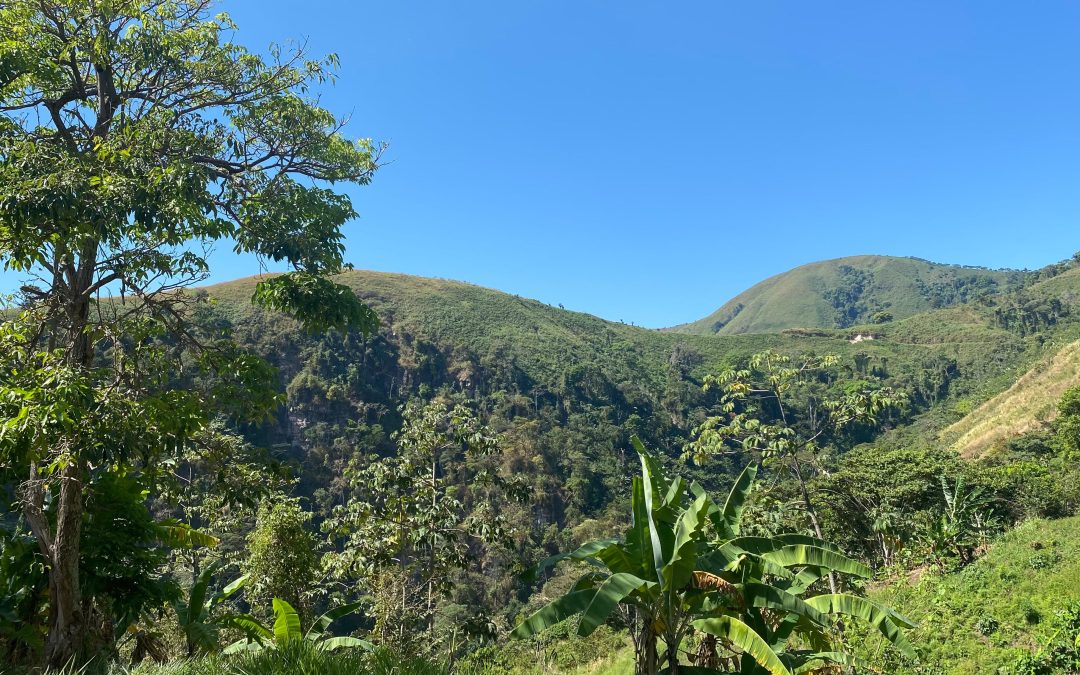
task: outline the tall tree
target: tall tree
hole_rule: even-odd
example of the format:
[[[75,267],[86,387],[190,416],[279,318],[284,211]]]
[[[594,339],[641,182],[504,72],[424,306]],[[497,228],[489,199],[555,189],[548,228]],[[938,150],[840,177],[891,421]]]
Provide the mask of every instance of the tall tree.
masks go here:
[[[516,484],[499,475],[489,461],[502,450],[498,438],[465,404],[450,405],[446,400],[413,399],[402,408],[403,425],[395,435],[397,454],[389,457],[371,457],[364,467],[347,472],[354,495],[347,504],[337,506],[323,526],[339,549],[325,557],[331,575],[344,579],[362,576],[376,597],[377,631],[397,648],[409,650],[424,640],[428,649],[434,646],[437,602],[450,590],[454,572],[466,569],[474,556],[473,546],[505,542],[508,532],[498,509],[504,494],[514,492]]]
[[[236,251],[287,264],[290,272],[261,280],[252,300],[268,308],[289,312],[313,329],[340,327],[370,330],[376,317],[349,289],[325,278],[343,267],[342,225],[355,215],[349,197],[334,191],[333,183],[367,184],[377,167],[380,148],[367,140],[352,141],[342,133],[343,122],[316,104],[311,87],[332,80],[337,58],[310,59],[306,47],[271,48],[265,58],[231,42],[235,26],[226,14],[211,14],[212,0],[9,0],[0,6],[0,257],[7,268],[25,273],[24,302],[37,326],[18,331],[24,362],[9,369],[6,402],[10,409],[4,453],[27,467],[20,500],[49,567],[50,613],[46,662],[60,666],[77,654],[86,630],[79,575],[81,517],[94,472],[187,443],[202,425],[198,394],[171,400],[140,379],[130,331],[140,326],[140,340],[166,341],[191,357],[172,361],[176,369],[194,363],[240,373],[259,370],[232,349],[193,330],[186,307],[194,298],[182,290],[208,277],[208,253],[217,241],[231,241]],[[120,425],[123,435],[99,424],[104,417],[147,420]],[[181,399],[187,425],[174,424],[167,413]],[[94,369],[98,358],[112,355],[109,373]],[[41,391],[53,404],[41,405]]]
[[[761,460],[764,466],[790,475],[795,479],[801,501],[816,537],[822,537],[818,513],[808,485],[818,462],[819,451],[854,423],[875,424],[882,414],[905,403],[904,396],[886,387],[876,389],[860,388],[847,391],[838,397],[819,397],[812,391],[815,381],[832,377],[831,370],[840,362],[836,356],[808,357],[800,362],[771,350],[753,355],[743,368],[726,370],[717,375],[706,376],[704,388],[720,390],[721,415],[710,417],[695,429],[693,441],[687,445],[685,454],[700,464],[717,455],[743,451]]]

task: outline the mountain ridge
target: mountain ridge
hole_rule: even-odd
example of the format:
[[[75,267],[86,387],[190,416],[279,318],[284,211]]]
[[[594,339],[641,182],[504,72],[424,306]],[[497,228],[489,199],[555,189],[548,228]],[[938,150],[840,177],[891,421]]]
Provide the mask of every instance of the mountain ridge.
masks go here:
[[[1020,287],[1028,273],[1009,269],[994,270],[980,267],[938,263],[918,258],[867,254],[830,259],[805,264],[767,278],[746,289],[703,318],[665,329],[671,332],[705,334],[729,334],[775,332],[796,328],[846,328],[854,325],[906,318],[927,310],[961,304],[981,295],[991,295]]]

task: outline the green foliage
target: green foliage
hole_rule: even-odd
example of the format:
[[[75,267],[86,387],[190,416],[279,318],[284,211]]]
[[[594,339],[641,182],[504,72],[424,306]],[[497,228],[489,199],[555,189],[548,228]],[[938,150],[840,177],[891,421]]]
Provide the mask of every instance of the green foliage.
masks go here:
[[[812,492],[829,496],[822,503],[822,528],[828,537],[850,551],[858,552],[863,559],[890,565],[897,561],[902,552],[908,553],[918,531],[916,516],[920,513],[938,513],[943,507],[943,495],[939,481],[941,474],[954,475],[961,471],[960,460],[951,453],[929,449],[865,447],[857,449],[845,455],[829,473],[815,478]]]
[[[111,500],[110,473],[125,479],[188,451],[217,411],[251,420],[265,416],[279,401],[270,394],[273,372],[219,333],[202,334],[191,313],[203,298],[182,292],[209,275],[209,255],[215,241],[233,241],[236,251],[287,264],[291,271],[268,282],[252,299],[270,307],[295,313],[314,328],[373,329],[375,316],[346,288],[324,278],[344,268],[342,225],[355,216],[350,199],[331,188],[336,183],[367,184],[377,168],[379,149],[368,140],[351,141],[342,132],[344,123],[318,105],[314,87],[332,80],[337,58],[311,59],[302,46],[291,52],[274,46],[264,58],[232,41],[233,21],[199,0],[97,2],[13,0],[0,7],[0,239],[0,263],[28,277],[19,301],[30,317],[4,326],[0,340],[8,350],[0,367],[0,463],[15,472],[22,512],[47,561],[50,597],[45,662],[58,668],[93,648],[94,615],[129,616],[148,600],[142,587],[121,584],[120,566],[107,571],[116,590],[108,606],[93,607],[105,595],[94,586],[94,567],[81,574],[84,508]],[[107,561],[146,571],[145,544],[129,542]],[[146,524],[145,494],[140,502],[108,503],[133,528]]]
[[[656,460],[635,438],[633,442],[641,460],[642,476],[633,480],[632,501],[633,522],[621,540],[594,541],[540,563],[539,571],[566,559],[587,562],[590,566],[569,591],[520,623],[510,635],[526,639],[577,614],[577,634],[587,637],[615,612],[630,628],[636,655],[636,672],[653,675],[665,664],[670,672],[679,672],[681,644],[694,632],[714,640],[709,648],[698,652],[699,665],[709,665],[721,658],[717,648],[752,659],[767,672],[781,675],[808,663],[847,662],[830,644],[829,634],[838,628],[837,616],[856,617],[875,627],[904,653],[912,653],[900,627],[912,627],[909,622],[864,598],[848,595],[826,595],[803,598],[810,586],[831,572],[867,577],[869,570],[822,541],[797,534],[768,538],[739,536],[741,515],[758,467],[749,465],[721,508],[697,484],[685,485],[680,477],[669,481]],[[812,652],[787,651],[787,642],[797,635],[816,647]],[[665,645],[664,654],[657,653],[660,639]]]
[[[347,477],[357,497],[337,506],[323,528],[339,546],[325,558],[332,574],[339,579],[360,579],[375,596],[376,630],[385,644],[394,643],[402,650],[430,650],[436,646],[434,633],[437,603],[451,591],[455,572],[466,569],[474,557],[472,546],[506,541],[506,527],[496,505],[512,484],[498,474],[492,463],[501,451],[497,438],[467,406],[440,400],[426,402],[415,398],[402,408],[403,426],[394,436],[398,449],[394,457],[366,457],[366,462],[349,470]],[[468,489],[460,491],[451,478],[455,472],[465,472]]]
[[[354,330],[370,335],[378,326],[378,318],[372,310],[357,299],[356,295],[347,287],[306,272],[294,272],[273,277],[259,283],[253,297],[253,302],[270,309],[288,313],[296,317],[310,332],[320,332],[330,329]]]
[[[964,565],[972,560],[975,548],[988,542],[991,534],[1001,526],[993,511],[993,499],[983,487],[968,488],[963,477],[958,478],[952,486],[943,474],[939,479],[944,500],[944,507],[929,534],[929,543],[934,553],[940,556],[955,556]]]
[[[81,546],[80,575],[85,596],[96,601],[118,630],[123,631],[146,610],[162,606],[179,595],[175,582],[162,574],[161,567],[166,558],[166,552],[160,545],[160,529],[145,506],[146,488],[135,479],[105,472],[95,485],[85,507]]]
[[[47,580],[44,560],[35,541],[25,530],[21,522],[10,528],[0,526],[0,635],[5,651],[3,655],[8,663],[17,663],[29,660],[44,648],[43,629],[39,621],[39,608],[47,602]]]
[[[204,657],[161,665],[145,664],[129,671],[118,668],[110,672],[116,675],[201,675],[450,675],[450,669],[445,665],[415,657],[406,657],[384,650],[376,650],[370,653],[359,650],[327,651],[308,641],[294,640],[278,649],[269,649],[220,657]]]
[[[614,654],[627,647],[626,639],[609,626],[602,626],[585,638],[577,634],[576,622],[571,619],[552,626],[529,638],[491,645],[476,650],[459,662],[456,671],[472,675],[502,675],[509,672],[518,675],[537,675],[550,672],[567,672],[608,655]]]
[[[1056,612],[1049,630],[1053,631],[1048,639],[1034,652],[1022,651],[1005,671],[1013,675],[1051,675],[1077,672],[1080,668],[1080,605],[1074,602]]]
[[[1058,403],[1058,417],[1054,424],[1053,443],[1058,451],[1064,454],[1067,460],[1074,460],[1080,457],[1080,387],[1075,387],[1066,391]]]
[[[321,651],[333,651],[341,649],[358,647],[368,650],[372,649],[371,643],[354,637],[331,637],[326,632],[330,624],[357,611],[362,603],[347,604],[328,611],[314,620],[306,632],[302,630],[300,614],[288,602],[275,597],[272,602],[274,622],[269,628],[250,615],[232,615],[227,620],[230,625],[244,632],[246,637],[228,646],[223,652],[229,654],[250,651],[258,652],[267,649],[282,650],[297,642],[304,642]]]
[[[210,584],[214,575],[220,568],[216,565],[212,565],[202,572],[188,591],[187,598],[179,598],[173,602],[173,608],[180,628],[184,635],[188,658],[198,653],[212,653],[219,649],[219,630],[231,621],[232,616],[219,610],[226,600],[243,589],[248,579],[247,575],[242,576],[229,583],[219,591],[211,592]]]
[[[902,675],[910,673],[949,672],[959,675],[1001,672],[1027,672],[1013,665],[1041,660],[1040,652],[1047,653],[1046,645],[1071,646],[1078,631],[1063,630],[1055,617],[1062,611],[1068,612],[1080,577],[1080,517],[1057,520],[1028,520],[994,540],[985,554],[963,568],[940,570],[926,566],[898,576],[870,596],[877,602],[895,607],[918,624],[909,634],[919,658],[915,664],[889,660],[882,664],[887,671]],[[878,639],[868,635],[857,653],[864,658],[879,652]],[[1039,554],[1058,563],[1033,570],[1030,560]]]
[[[312,514],[303,510],[296,499],[264,502],[260,507],[255,527],[247,537],[248,553],[242,567],[247,579],[247,598],[251,605],[258,606],[280,598],[305,612],[310,606],[310,595],[319,576],[320,564],[315,537],[306,528]]]
[[[771,351],[753,355],[742,369],[733,368],[705,378],[704,389],[717,388],[720,392],[720,414],[709,417],[694,430],[694,440],[686,446],[684,455],[700,464],[714,457],[737,450],[759,459],[765,467],[774,469],[781,475],[794,478],[798,486],[798,496],[817,536],[822,537],[820,521],[810,490],[811,472],[820,468],[822,448],[842,443],[844,432],[859,425],[875,426],[883,414],[904,405],[905,397],[887,388],[876,388],[859,381],[849,383],[841,395],[827,396],[820,385],[822,379],[830,377],[839,360],[838,356],[808,357],[799,364],[788,356]],[[830,586],[836,584],[830,575]]]

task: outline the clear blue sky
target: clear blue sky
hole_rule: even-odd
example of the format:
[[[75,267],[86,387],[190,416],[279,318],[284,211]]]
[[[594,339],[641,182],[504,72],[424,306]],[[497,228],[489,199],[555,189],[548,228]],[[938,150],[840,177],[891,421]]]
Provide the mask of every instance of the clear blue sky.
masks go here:
[[[1074,2],[799,2],[526,1],[476,2],[226,0],[219,5],[239,23],[238,41],[259,50],[273,40],[307,38],[315,52],[340,54],[340,80],[322,99],[328,108],[352,115],[351,133],[390,142],[387,165],[370,186],[350,191],[362,218],[348,226],[348,259],[358,267],[465,280],[608,318],[656,327],[697,319],[759,279],[809,261],[860,253],[911,255],[949,263],[1036,268],[1080,250],[1080,5]],[[256,273],[255,262],[224,251],[216,257],[216,281]]]

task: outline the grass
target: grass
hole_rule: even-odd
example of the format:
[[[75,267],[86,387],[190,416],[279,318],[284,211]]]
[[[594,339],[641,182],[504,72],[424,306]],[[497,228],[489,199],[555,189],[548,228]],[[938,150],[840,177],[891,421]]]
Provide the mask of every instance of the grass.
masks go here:
[[[293,641],[280,648],[266,649],[259,652],[229,656],[213,655],[158,664],[146,661],[134,667],[114,665],[106,671],[107,675],[449,675],[449,668],[421,658],[402,657],[385,650],[378,650],[373,653],[355,649],[340,650],[333,652],[321,651],[307,641]],[[101,671],[91,666],[65,675],[92,675]]]
[[[1049,355],[1021,377],[1008,389],[987,401],[961,420],[944,431],[943,438],[952,440],[952,448],[963,457],[972,458],[983,456],[1008,440],[1038,428],[1056,416],[1056,404],[1066,390],[1080,384],[1080,341],[1076,341]]]
[[[1052,625],[1055,614],[1080,598],[1080,516],[1057,520],[1037,520],[1024,523],[1002,536],[980,559],[958,572],[944,573],[922,570],[897,580],[872,594],[875,599],[898,610],[919,624],[910,636],[920,655],[919,664],[894,665],[893,673],[944,673],[962,675],[997,672],[1013,663],[1020,653],[1035,651],[1054,637]]]
[[[566,675],[625,675],[633,672],[634,666],[633,650],[628,647],[609,655],[599,658],[591,663],[580,666],[572,670],[568,671]]]

